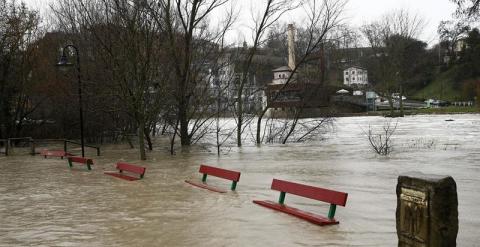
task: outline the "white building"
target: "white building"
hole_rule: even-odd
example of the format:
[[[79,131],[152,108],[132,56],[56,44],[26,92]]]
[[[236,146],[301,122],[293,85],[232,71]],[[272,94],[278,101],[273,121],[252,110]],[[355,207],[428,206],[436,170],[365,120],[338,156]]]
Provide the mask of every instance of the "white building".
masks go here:
[[[285,84],[290,76],[292,72],[292,70],[287,66],[283,66],[273,70],[273,77],[274,77],[271,84]]]
[[[368,83],[368,71],[364,68],[356,66],[352,66],[344,70],[344,84],[349,86],[354,85],[367,85]]]
[[[469,48],[468,45],[466,38],[461,38],[463,39],[460,39],[456,41],[454,46],[453,49],[454,52],[457,53],[461,52],[468,48]]]

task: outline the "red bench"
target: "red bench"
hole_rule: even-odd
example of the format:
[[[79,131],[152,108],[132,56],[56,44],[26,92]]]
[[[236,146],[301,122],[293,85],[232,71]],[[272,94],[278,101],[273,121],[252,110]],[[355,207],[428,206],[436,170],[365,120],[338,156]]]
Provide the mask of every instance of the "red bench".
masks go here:
[[[330,225],[339,223],[334,217],[337,205],[345,206],[346,204],[348,194],[346,193],[312,186],[295,183],[281,180],[273,179],[271,189],[281,191],[278,203],[270,201],[262,201],[254,200],[253,202],[259,205],[276,210],[292,215],[316,224],[321,225]],[[290,193],[299,196],[330,203],[330,207],[327,218],[325,217],[287,206],[284,203],[286,193]]]
[[[144,178],[144,176],[146,169],[147,168],[135,165],[122,162],[118,162],[116,165],[116,169],[119,170],[119,173],[113,172],[105,172],[105,174],[109,175],[123,179],[130,181],[138,180]],[[134,174],[140,175],[138,176],[140,177],[135,177],[128,175],[122,173],[125,171]]]
[[[221,193],[225,193],[228,191],[223,190],[210,186],[206,184],[207,175],[209,175],[221,178],[227,179],[232,181],[231,189],[232,191],[236,189],[237,182],[239,181],[241,173],[240,172],[228,170],[210,166],[205,165],[201,165],[199,169],[199,172],[203,174],[202,181],[202,183],[193,182],[193,181],[186,180],[184,181],[192,185],[212,191]]]
[[[43,150],[39,153],[46,158],[48,157],[46,156],[57,157],[61,157],[62,160],[64,156],[65,157],[72,156],[72,154],[64,151],[56,150]]]
[[[74,167],[73,166],[73,163],[85,164],[86,165],[88,170],[91,170],[91,165],[93,165],[93,160],[88,158],[72,156],[68,157],[68,163],[70,168]]]

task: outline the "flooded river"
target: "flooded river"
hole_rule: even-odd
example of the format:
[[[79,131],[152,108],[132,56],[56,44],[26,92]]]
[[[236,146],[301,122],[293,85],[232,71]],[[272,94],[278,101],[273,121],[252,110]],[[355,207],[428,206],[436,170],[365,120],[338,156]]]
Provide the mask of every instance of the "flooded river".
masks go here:
[[[255,147],[232,148],[227,154],[217,157],[214,151],[179,152],[176,156],[169,156],[167,150],[159,148],[149,155],[149,161],[138,162],[136,151],[122,146],[110,146],[102,150],[104,156],[94,157],[95,165],[90,173],[82,165],[69,169],[65,160],[44,158],[40,156],[16,155],[0,158],[0,246],[396,246],[395,212],[396,202],[395,188],[398,175],[411,171],[442,175],[451,175],[457,181],[459,204],[459,223],[458,246],[478,246],[480,241],[480,192],[480,115],[432,115],[406,117],[399,120],[394,140],[395,150],[389,158],[378,157],[371,150],[363,131],[370,125],[380,127],[385,120],[380,117],[337,118],[333,132],[326,136],[326,140],[302,144],[274,145]],[[336,217],[340,221],[339,225],[323,227],[253,204],[254,199],[277,200],[279,192],[269,190],[272,178],[284,179],[333,189],[349,193],[346,207],[338,207]],[[197,168],[201,162],[243,172],[236,192],[220,194],[200,189],[185,183],[185,179],[201,179]],[[131,182],[104,175],[104,171],[112,169],[119,160],[145,165],[148,169],[144,180]],[[286,204],[321,214],[328,213],[328,204],[286,194]],[[229,188],[229,182],[209,177],[209,184]]]

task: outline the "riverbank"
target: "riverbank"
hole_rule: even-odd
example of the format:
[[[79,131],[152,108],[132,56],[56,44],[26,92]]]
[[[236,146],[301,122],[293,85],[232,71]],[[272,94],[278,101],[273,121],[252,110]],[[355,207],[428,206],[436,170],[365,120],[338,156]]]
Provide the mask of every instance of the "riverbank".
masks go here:
[[[427,108],[412,110],[405,110],[404,115],[420,115],[451,114],[480,114],[480,107],[468,107],[450,106],[447,107],[431,108]],[[332,115],[335,117],[340,117],[373,116],[388,116],[390,113],[390,111],[373,111],[369,112],[345,113],[336,113]],[[398,111],[395,112],[398,113]]]

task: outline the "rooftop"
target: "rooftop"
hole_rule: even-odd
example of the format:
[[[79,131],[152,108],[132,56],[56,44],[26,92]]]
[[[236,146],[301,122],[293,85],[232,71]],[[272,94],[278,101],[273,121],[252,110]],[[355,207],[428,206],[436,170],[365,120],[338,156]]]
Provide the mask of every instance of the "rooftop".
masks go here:
[[[286,66],[282,66],[278,68],[277,68],[271,71],[275,72],[290,71],[291,73],[292,69],[291,71],[290,67]]]

